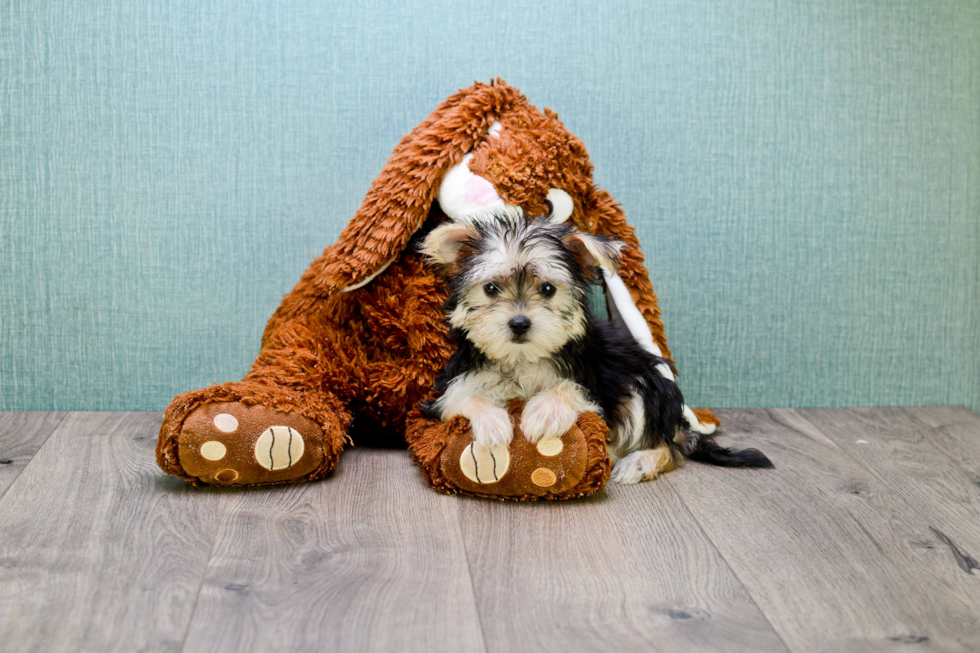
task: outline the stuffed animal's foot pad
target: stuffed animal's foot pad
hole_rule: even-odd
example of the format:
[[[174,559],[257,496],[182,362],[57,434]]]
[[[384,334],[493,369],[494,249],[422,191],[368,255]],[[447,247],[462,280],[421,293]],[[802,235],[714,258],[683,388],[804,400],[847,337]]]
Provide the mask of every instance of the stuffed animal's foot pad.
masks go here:
[[[507,500],[570,499],[586,496],[601,491],[609,477],[610,465],[606,444],[608,429],[604,421],[593,412],[581,413],[573,427],[559,436],[542,437],[537,443],[531,443],[524,435],[520,422],[523,406],[520,402],[512,402],[508,409],[514,431],[511,443],[488,447],[475,441],[470,421],[458,416],[446,422],[423,418],[418,409],[408,417],[406,438],[416,461],[430,485],[441,492]]]
[[[515,437],[510,444],[487,447],[472,439],[472,432],[464,432],[450,442],[444,451],[442,466],[447,478],[464,490],[484,494],[513,497],[530,495],[543,496],[566,491],[576,486],[585,474],[588,459],[586,437],[580,427],[574,426],[561,437],[552,436],[542,439],[535,445],[523,437]]]
[[[322,462],[323,432],[316,423],[299,415],[282,412],[260,405],[247,406],[239,402],[224,402],[202,405],[190,414],[184,422],[179,438],[179,458],[184,471],[206,483],[225,485],[245,485],[283,482],[302,477],[316,470]]]
[[[506,474],[510,465],[510,456],[508,446],[503,444],[493,445],[489,447],[475,441],[464,447],[459,459],[459,468],[463,475],[472,482],[483,484],[499,482]]]
[[[488,447],[474,440],[472,432],[462,423],[441,425],[451,432],[440,455],[439,472],[451,486],[470,494],[508,499],[567,498],[589,494],[600,489],[608,476],[608,459],[605,449],[606,428],[601,419],[590,413],[583,413],[568,431],[558,436],[550,435],[532,443],[524,436],[519,419],[521,412],[517,405],[509,410],[514,423],[514,439],[507,445],[500,444]]]
[[[497,483],[503,480],[510,467],[510,452],[507,445],[495,445],[489,448],[475,441],[464,448],[459,460],[459,468],[463,475],[471,481],[481,484]],[[558,475],[547,466],[535,468],[530,474],[530,483],[539,488],[550,488],[558,482]],[[539,455],[546,458],[552,458],[564,451],[564,445],[560,437],[549,437],[539,442],[536,448]]]
[[[546,457],[551,457],[556,456],[562,452],[564,448],[564,443],[560,437],[548,437],[541,440],[536,444],[536,448],[539,454]]]

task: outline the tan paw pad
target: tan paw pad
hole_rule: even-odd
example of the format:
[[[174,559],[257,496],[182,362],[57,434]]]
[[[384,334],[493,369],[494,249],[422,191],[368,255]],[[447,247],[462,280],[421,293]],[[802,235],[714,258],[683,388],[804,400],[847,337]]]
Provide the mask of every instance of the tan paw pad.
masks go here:
[[[553,471],[547,468],[542,467],[534,470],[531,474],[531,480],[537,487],[552,487],[557,481],[557,476]]]
[[[548,457],[552,457],[560,454],[564,447],[564,445],[560,437],[547,437],[538,442],[536,446],[538,452],[543,456]]]
[[[201,445],[200,452],[202,457],[210,461],[217,461],[222,459],[226,456],[227,450],[226,446],[220,442],[212,440],[213,441],[208,441]]]
[[[473,442],[467,445],[460,456],[459,462],[462,473],[471,481],[482,484],[498,482],[506,473],[510,464],[510,453],[507,445],[496,445],[489,447]]]
[[[227,433],[231,433],[237,430],[239,424],[237,418],[230,414],[226,413],[222,413],[215,416],[213,421],[214,426],[220,431]]]
[[[268,428],[261,434],[256,442],[254,452],[256,461],[264,468],[271,471],[283,470],[295,465],[301,458],[304,452],[304,440],[298,431],[287,426],[273,426]]]

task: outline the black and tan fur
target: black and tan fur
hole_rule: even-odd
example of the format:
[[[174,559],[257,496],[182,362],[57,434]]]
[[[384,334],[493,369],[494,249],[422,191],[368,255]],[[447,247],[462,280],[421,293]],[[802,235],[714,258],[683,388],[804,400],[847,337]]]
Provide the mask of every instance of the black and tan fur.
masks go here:
[[[563,435],[581,412],[592,411],[602,416],[610,427],[609,451],[617,461],[612,479],[627,484],[649,479],[682,463],[685,458],[723,466],[769,467],[772,463],[759,450],[730,450],[695,432],[686,432],[689,425],[683,411],[684,401],[678,385],[664,373],[670,362],[643,349],[619,321],[595,318],[588,310],[587,292],[600,278],[600,267],[615,268],[622,242],[580,232],[568,223],[554,223],[548,219],[499,216],[464,225],[449,224],[438,227],[426,238],[422,249],[432,260],[449,268],[452,294],[445,306],[458,348],[437,381],[438,398],[423,408],[427,417],[445,420],[461,414],[472,421],[474,439],[486,445],[510,443],[512,428],[504,406],[513,398],[526,402],[521,423],[525,436],[533,442],[545,437]]]

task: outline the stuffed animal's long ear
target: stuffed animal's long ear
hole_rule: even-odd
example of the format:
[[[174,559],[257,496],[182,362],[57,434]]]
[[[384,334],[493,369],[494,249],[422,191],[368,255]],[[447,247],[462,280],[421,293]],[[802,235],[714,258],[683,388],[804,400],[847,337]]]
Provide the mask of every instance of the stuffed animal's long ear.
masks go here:
[[[633,228],[627,222],[625,214],[619,205],[607,191],[594,186],[584,207],[585,223],[592,223],[595,233],[612,235],[622,241],[619,265],[615,271],[628,290],[632,300],[649,327],[653,340],[667,359],[671,358],[665,335],[658,300],[644,264],[644,258]]]
[[[324,296],[355,289],[371,281],[405,250],[411,237],[426,219],[443,177],[449,168],[458,163],[488,131],[494,120],[513,106],[526,103],[526,99],[515,89],[498,80],[490,84],[477,84],[450,97],[422,123],[402,139],[368,192],[360,208],[341,234],[339,240],[311,265],[303,279],[317,295]]]
[[[616,311],[637,340],[652,339],[652,343],[663,357],[671,359],[657,298],[644,263],[644,258],[633,228],[627,223],[625,214],[609,193],[594,186],[585,204],[585,224],[592,224],[595,233],[613,235],[624,242],[618,271],[606,275],[607,302],[611,313]],[[694,410],[684,405],[684,415],[691,429],[704,434],[711,434],[720,422],[709,410]],[[673,379],[673,374],[666,365],[661,372],[666,378]],[[649,329],[649,334],[644,333],[642,321]],[[642,323],[634,324],[634,318]]]

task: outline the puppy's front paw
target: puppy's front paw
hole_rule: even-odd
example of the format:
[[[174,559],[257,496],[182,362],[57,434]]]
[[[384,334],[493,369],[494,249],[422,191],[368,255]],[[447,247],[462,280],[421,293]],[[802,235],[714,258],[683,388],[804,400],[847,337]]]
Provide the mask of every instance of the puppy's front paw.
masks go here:
[[[535,444],[546,437],[560,437],[574,426],[578,418],[578,411],[560,398],[549,394],[541,394],[530,399],[525,406],[521,420],[521,426],[526,439]]]
[[[474,441],[488,448],[498,445],[509,445],[513,438],[513,429],[510,416],[505,409],[494,406],[489,406],[478,411],[470,417],[471,428]]]

